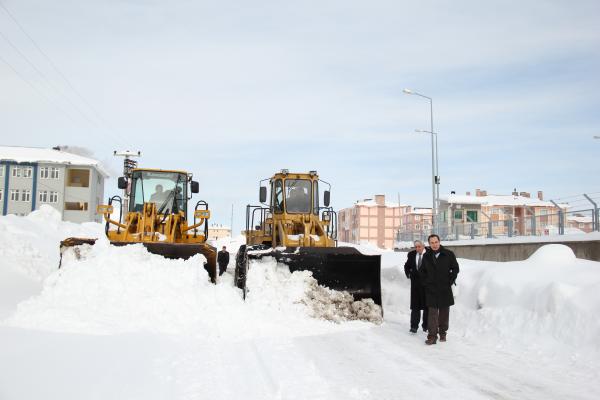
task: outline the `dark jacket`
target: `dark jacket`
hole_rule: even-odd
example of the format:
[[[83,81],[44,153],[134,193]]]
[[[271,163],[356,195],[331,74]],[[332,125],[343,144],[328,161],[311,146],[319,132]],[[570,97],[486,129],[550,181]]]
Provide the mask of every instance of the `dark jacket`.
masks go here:
[[[221,250],[218,253],[217,261],[220,266],[227,266],[229,263],[229,252]]]
[[[422,310],[426,308],[426,300],[425,289],[420,277],[420,273],[417,269],[416,259],[417,251],[412,249],[407,255],[407,260],[404,266],[405,273],[411,280],[411,295],[410,310]],[[423,259],[422,261],[421,268],[423,268]],[[424,258],[426,251],[423,255]]]
[[[426,303],[428,307],[439,308],[443,308],[448,307],[454,304],[454,299],[451,286],[456,280],[459,270],[459,266],[453,252],[440,245],[439,255],[436,259],[433,250],[428,248],[423,261],[420,276],[425,287],[426,297]]]

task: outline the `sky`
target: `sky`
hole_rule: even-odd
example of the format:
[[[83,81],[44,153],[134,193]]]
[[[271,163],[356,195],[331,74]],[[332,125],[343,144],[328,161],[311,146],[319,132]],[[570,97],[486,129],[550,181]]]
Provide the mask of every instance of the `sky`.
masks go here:
[[[258,182],[283,168],[298,171],[317,170],[321,178],[332,184],[332,204],[337,210],[379,193],[412,206],[431,207],[431,137],[414,129],[430,130],[429,100],[402,92],[405,87],[432,98],[434,130],[438,135],[440,195],[484,189],[493,194],[509,194],[514,189],[535,193],[542,189],[547,200],[600,191],[599,174],[600,124],[600,3],[596,1],[300,1],[174,1],[0,0],[0,128],[2,145],[47,147],[66,145],[88,148],[118,178],[122,161],[112,156],[114,150],[141,150],[140,167],[188,170],[200,184],[200,196],[210,204],[213,222],[230,225],[232,212],[234,230],[243,229],[245,204],[258,202]],[[107,181],[106,194],[117,193],[115,178]]]

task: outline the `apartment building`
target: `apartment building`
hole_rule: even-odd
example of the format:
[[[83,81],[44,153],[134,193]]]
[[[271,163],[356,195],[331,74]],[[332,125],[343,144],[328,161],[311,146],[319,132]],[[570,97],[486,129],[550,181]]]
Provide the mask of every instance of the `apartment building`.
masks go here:
[[[440,226],[447,228],[449,233],[455,232],[457,227],[464,229],[471,229],[472,224],[478,235],[487,234],[489,227],[488,222],[492,221],[492,235],[540,235],[547,234],[548,227],[555,227],[559,225],[559,208],[551,202],[543,201],[543,191],[537,191],[537,198],[532,198],[530,193],[513,191],[510,195],[488,195],[486,190],[476,189],[474,196],[469,192],[464,195],[457,195],[453,193],[446,197],[440,198]],[[559,204],[560,208],[564,211],[569,207],[565,204]]]
[[[96,206],[101,203],[104,195],[104,183],[108,175],[97,160],[61,151],[57,148],[51,149],[9,146],[0,146],[0,210],[3,215],[12,214],[24,216],[46,204],[50,205],[60,212],[63,220],[77,223],[91,221],[101,222],[101,216],[96,214]]]
[[[571,229],[576,229],[582,231],[582,233],[589,233],[593,231],[593,221],[591,216],[578,213],[567,217],[567,227]]]
[[[231,235],[231,229],[230,227],[219,224],[211,224],[208,229],[208,239],[215,240],[226,237],[230,237]]]
[[[402,216],[409,206],[386,201],[385,195],[375,195],[373,199],[365,199],[357,202],[351,207],[338,211],[338,240],[344,242],[360,244],[368,242],[382,248],[392,249],[394,244],[395,236],[397,230],[400,225]]]

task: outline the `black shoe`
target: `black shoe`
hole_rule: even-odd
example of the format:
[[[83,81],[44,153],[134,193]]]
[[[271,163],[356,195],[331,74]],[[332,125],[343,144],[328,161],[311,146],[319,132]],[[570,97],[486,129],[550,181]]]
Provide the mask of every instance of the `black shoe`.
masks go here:
[[[411,328],[410,331],[410,333],[417,333],[417,328]]]
[[[424,327],[422,328],[424,332],[427,332],[428,331],[427,327]]]

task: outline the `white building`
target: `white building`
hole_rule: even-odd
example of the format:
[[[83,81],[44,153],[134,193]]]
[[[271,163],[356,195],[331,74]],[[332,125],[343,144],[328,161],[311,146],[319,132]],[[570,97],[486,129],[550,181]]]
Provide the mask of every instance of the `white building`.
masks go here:
[[[226,237],[230,237],[231,235],[231,229],[230,227],[218,224],[211,224],[208,229],[208,239],[215,240]]]
[[[108,175],[97,160],[53,149],[6,146],[0,146],[0,210],[3,215],[11,214],[26,215],[32,211],[40,208],[41,204],[49,204],[62,214],[63,220],[75,222],[101,221],[101,216],[96,214],[96,205],[101,204],[104,194],[104,182]]]

